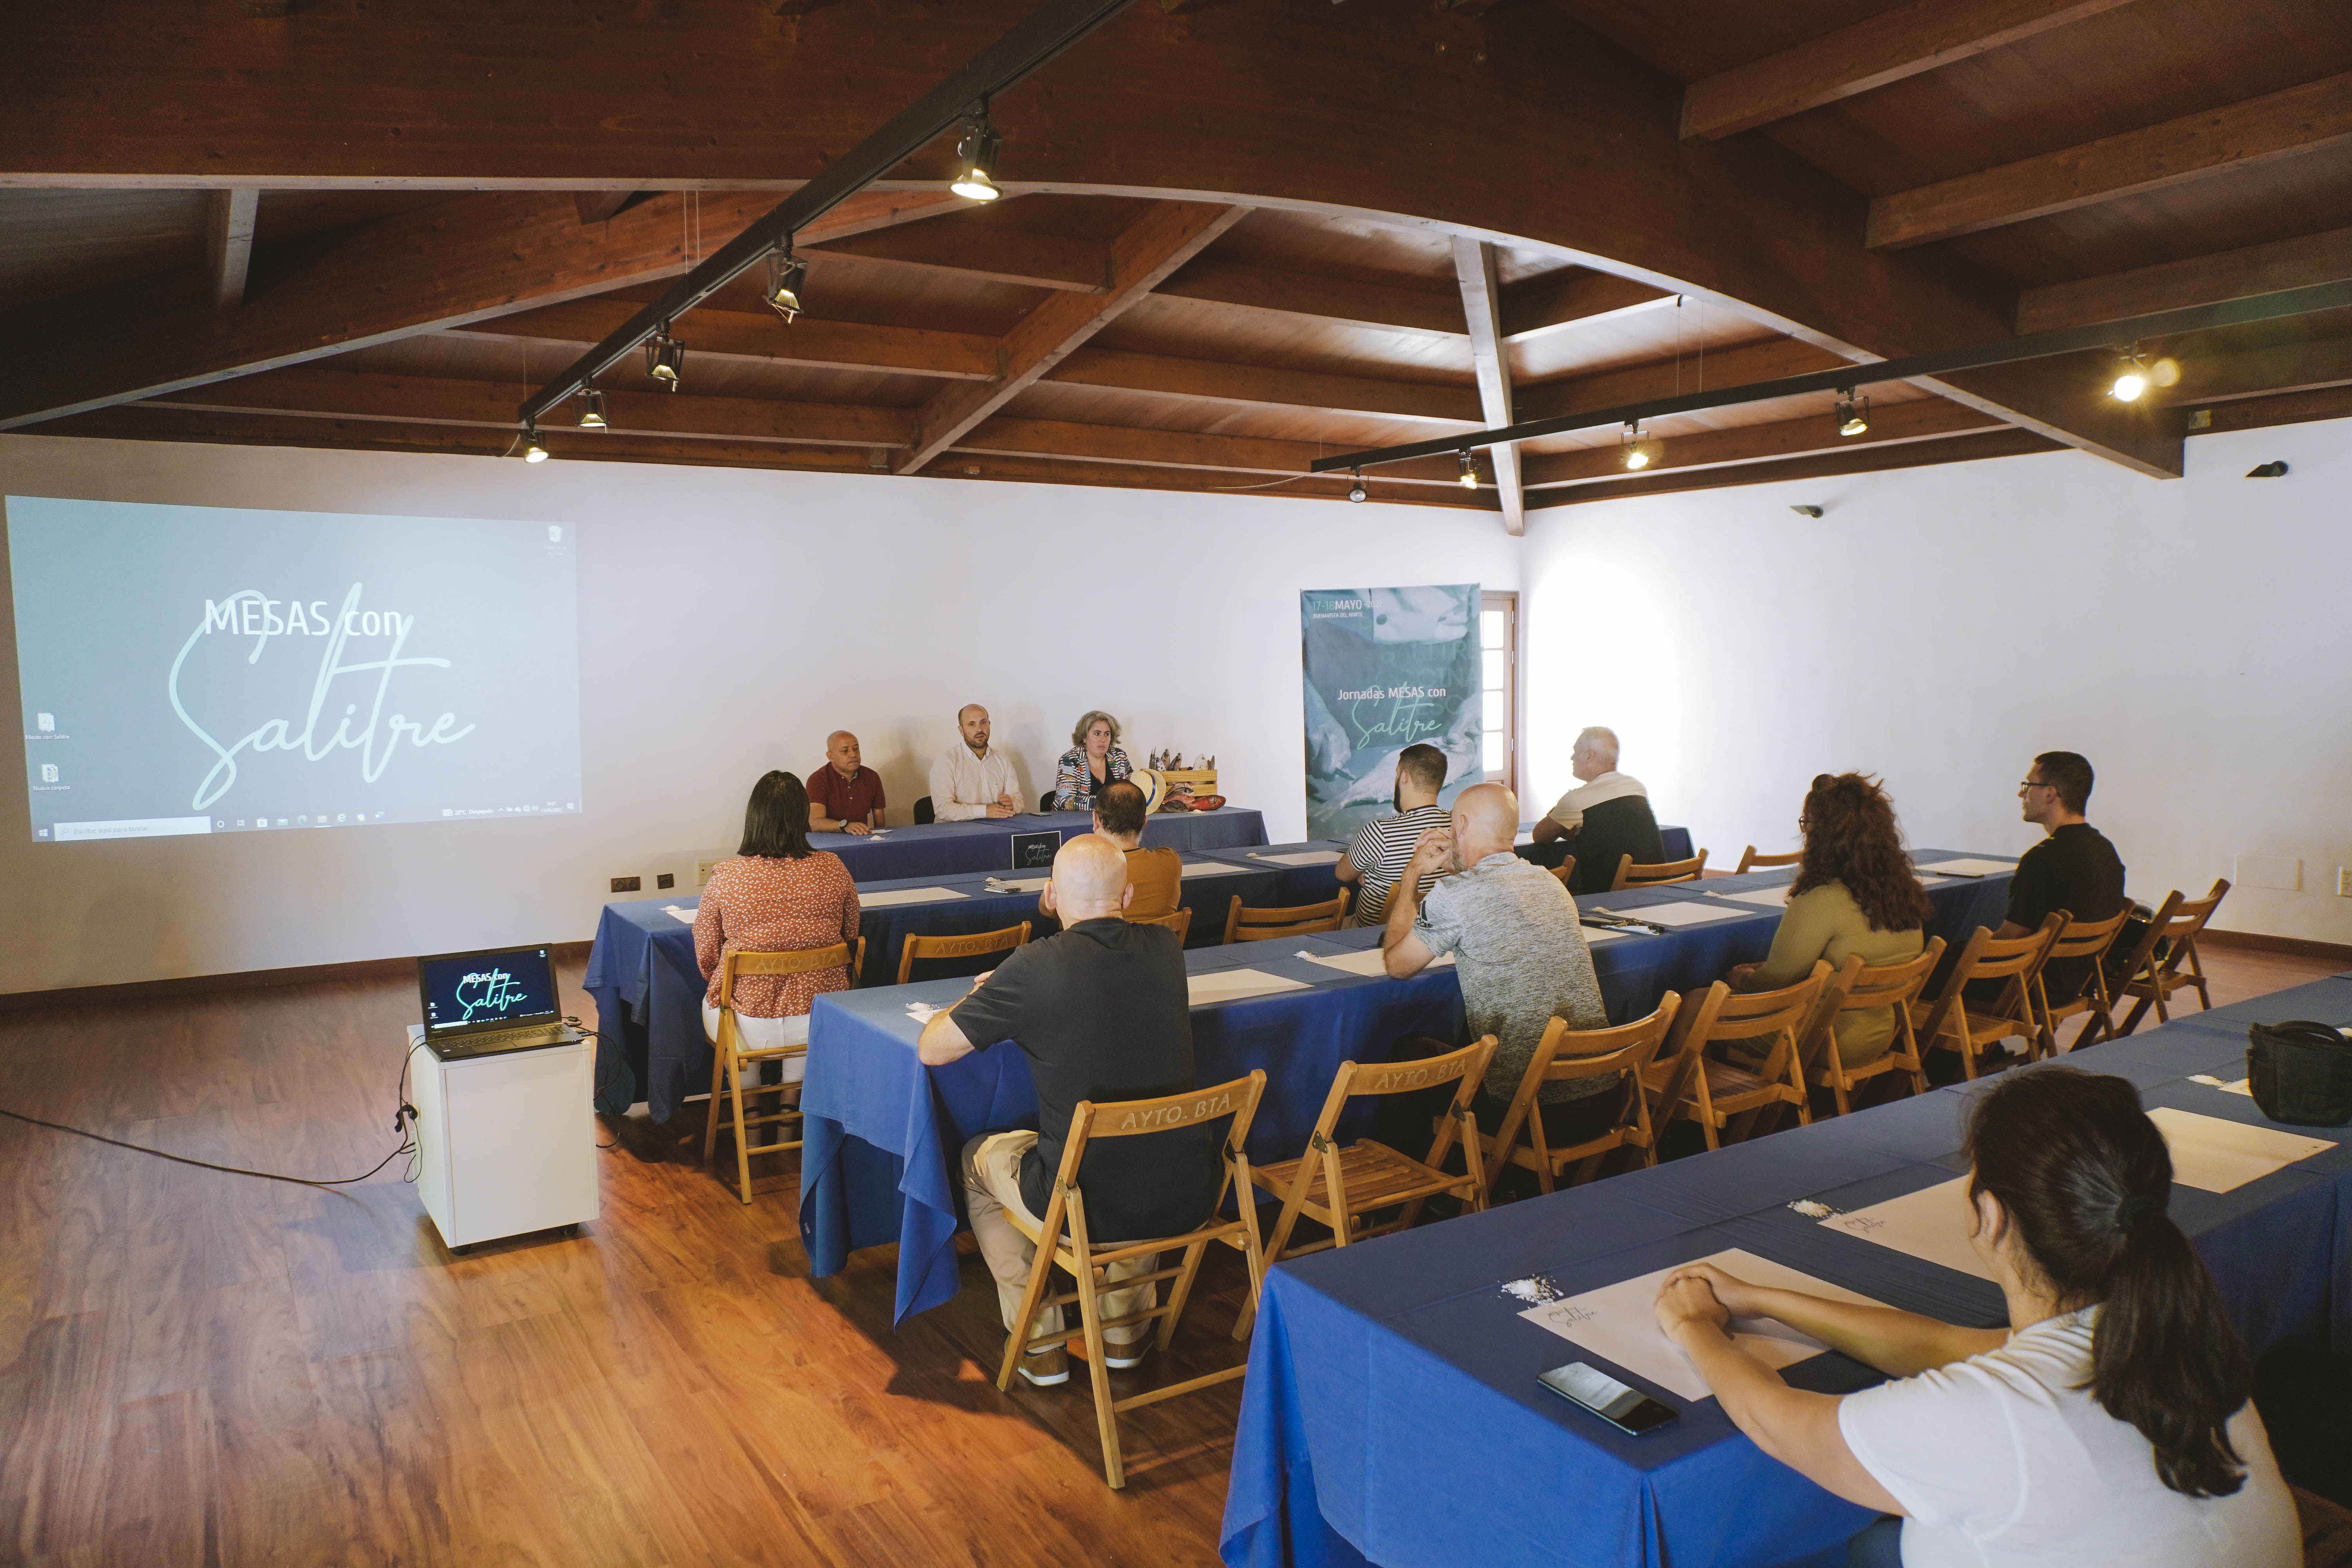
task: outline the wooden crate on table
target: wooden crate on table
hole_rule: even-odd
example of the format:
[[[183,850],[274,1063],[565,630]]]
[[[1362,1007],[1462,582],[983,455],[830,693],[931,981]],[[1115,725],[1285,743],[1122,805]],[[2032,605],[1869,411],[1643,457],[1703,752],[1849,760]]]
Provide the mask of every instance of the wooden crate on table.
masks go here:
[[[1189,793],[1196,798],[1218,795],[1218,773],[1213,769],[1201,770],[1162,770],[1160,775],[1167,787],[1167,793],[1171,795],[1179,793],[1179,786],[1189,786]]]

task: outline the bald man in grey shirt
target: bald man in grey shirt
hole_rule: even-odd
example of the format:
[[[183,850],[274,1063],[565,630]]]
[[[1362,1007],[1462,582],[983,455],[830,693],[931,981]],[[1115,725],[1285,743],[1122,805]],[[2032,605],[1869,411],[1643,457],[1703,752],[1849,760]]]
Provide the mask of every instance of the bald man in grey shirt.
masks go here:
[[[1464,791],[1452,808],[1450,829],[1429,830],[1391,894],[1383,937],[1384,965],[1391,977],[1409,977],[1445,952],[1455,954],[1470,1037],[1496,1035],[1498,1047],[1486,1079],[1486,1103],[1478,1110],[1483,1131],[1495,1131],[1553,1016],[1564,1018],[1572,1029],[1596,1029],[1607,1024],[1598,983],[1573,900],[1554,876],[1513,853],[1519,812],[1516,797],[1502,785],[1486,784]],[[1539,1092],[1549,1142],[1580,1142],[1606,1130],[1619,1080],[1612,1077],[1548,1085]],[[1432,884],[1424,900],[1412,896],[1423,877],[1441,870],[1457,873]]]

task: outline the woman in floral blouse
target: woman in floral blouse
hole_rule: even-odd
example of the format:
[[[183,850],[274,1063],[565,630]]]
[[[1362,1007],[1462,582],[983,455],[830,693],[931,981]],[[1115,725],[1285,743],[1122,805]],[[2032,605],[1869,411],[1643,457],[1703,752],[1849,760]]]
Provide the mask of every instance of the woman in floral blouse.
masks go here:
[[[1073,748],[1059,758],[1054,807],[1066,811],[1092,811],[1095,794],[1108,783],[1128,778],[1131,771],[1129,761],[1118,743],[1119,731],[1117,720],[1106,712],[1092,710],[1080,719],[1073,732]]]
[[[724,953],[736,951],[770,952],[806,950],[857,942],[860,908],[854,881],[837,855],[811,850],[807,838],[809,799],[801,780],[790,773],[772,770],[756,784],[750,797],[739,855],[714,867],[697,910],[694,930],[697,962],[709,983],[702,1011],[706,1033],[715,1043],[719,1020],[719,972]],[[815,994],[849,988],[853,980],[845,967],[786,975],[741,975],[736,983],[732,1001],[744,1044],[754,1049],[807,1043],[809,1012]],[[783,1061],[784,1081],[797,1081],[804,1073],[804,1057]]]

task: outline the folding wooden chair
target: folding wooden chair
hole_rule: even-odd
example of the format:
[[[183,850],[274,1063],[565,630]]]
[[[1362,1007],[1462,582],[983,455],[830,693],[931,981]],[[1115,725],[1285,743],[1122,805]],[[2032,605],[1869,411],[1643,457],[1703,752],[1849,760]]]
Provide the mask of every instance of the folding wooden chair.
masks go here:
[[[2210,992],[2195,948],[2194,939],[2204,929],[2231,885],[2227,879],[2217,879],[2204,900],[2187,900],[2176,890],[2158,910],[2123,972],[2127,978],[2115,994],[2117,1004],[2126,995],[2137,1000],[2121,1028],[2110,1031],[2116,1038],[2132,1034],[2152,1005],[2161,1022],[2168,1022],[2168,997],[2177,990],[2194,986],[2204,1008],[2210,1009]]]
[[[1172,931],[1177,934],[1181,946],[1187,938],[1192,911],[1189,907],[1181,907],[1170,914],[1130,919],[1129,924],[1156,926]]]
[[[1551,869],[1550,873],[1559,879],[1563,889],[1572,890],[1571,881],[1577,862],[1575,856],[1570,855],[1564,858],[1559,866]]]
[[[1628,889],[1696,880],[1701,879],[1708,852],[1702,848],[1695,858],[1685,860],[1636,865],[1630,853],[1622,856],[1610,889],[1615,891]]]
[[[783,1123],[799,1121],[800,1081],[745,1086],[740,1081],[742,1068],[807,1055],[805,1044],[751,1049],[744,1045],[732,1002],[737,978],[750,974],[785,975],[845,967],[853,987],[862,968],[866,942],[861,936],[855,947],[840,942],[825,948],[782,952],[731,951],[723,956],[719,972],[719,1022],[713,1049],[713,1074],[706,1129],[705,1163],[711,1163],[721,1127],[722,1101],[728,1106],[737,1158],[739,1191],[743,1205],[751,1204],[750,1158],[800,1149],[801,1138],[783,1139]],[[773,1110],[746,1115],[746,1097],[777,1096]],[[776,1141],[754,1146],[747,1140],[750,1128],[775,1126]]]
[[[1283,1204],[1265,1254],[1267,1263],[1411,1227],[1427,1197],[1451,1192],[1476,1210],[1486,1207],[1485,1171],[1472,1104],[1497,1043],[1489,1035],[1465,1047],[1436,1057],[1381,1063],[1341,1063],[1308,1140],[1308,1152],[1297,1159],[1255,1168],[1251,1178]],[[1450,1082],[1460,1086],[1444,1114],[1425,1159],[1417,1160],[1368,1138],[1341,1149],[1332,1140],[1337,1124],[1351,1097],[1427,1090]],[[1293,1230],[1302,1216],[1329,1227],[1330,1238],[1288,1247]],[[1458,1176],[1442,1168],[1458,1136],[1464,1146],[1466,1170]],[[1398,1216],[1376,1225],[1361,1222],[1372,1211],[1400,1207]]]
[[[1724,982],[1714,982],[1696,1007],[1681,1011],[1664,1047],[1643,1076],[1645,1089],[1655,1096],[1653,1116],[1697,1121],[1708,1149],[1717,1149],[1727,1133],[1730,1142],[1745,1141],[1764,1111],[1781,1104],[1792,1106],[1801,1125],[1810,1123],[1808,1099],[1797,1065],[1797,1038],[1815,1010],[1832,971],[1826,961],[1817,960],[1811,975],[1792,985],[1765,993],[1733,993]],[[1708,1044],[1767,1037],[1772,1041],[1761,1061],[1751,1067],[1714,1059],[1705,1054]]]
[[[1284,908],[1245,908],[1238,895],[1232,898],[1223,936],[1224,942],[1282,939],[1338,931],[1343,925],[1352,889],[1341,887],[1336,899],[1310,905]]]
[[[1570,1186],[1592,1180],[1609,1152],[1623,1146],[1636,1149],[1643,1165],[1656,1163],[1655,1142],[1641,1078],[1666,1037],[1682,1000],[1677,993],[1667,991],[1652,1015],[1633,1024],[1597,1030],[1572,1030],[1558,1016],[1549,1023],[1489,1148],[1485,1178],[1489,1192],[1507,1163],[1535,1171],[1541,1192],[1549,1194],[1570,1163],[1578,1166]],[[1610,1130],[1567,1148],[1550,1148],[1538,1109],[1538,1093],[1545,1085],[1613,1076],[1621,1081],[1612,1091],[1617,1102]]]
[[[896,980],[898,984],[908,984],[912,967],[919,959],[952,959],[1014,950],[1026,944],[1032,923],[1024,921],[1016,926],[988,932],[946,936],[908,935],[904,942]]]
[[[2091,1016],[2069,1049],[2078,1049],[2115,1034],[2113,1006],[2104,966],[2106,954],[2133,911],[2129,904],[2108,921],[2095,922],[2070,921],[2060,932],[2032,982],[2032,998],[2037,1018],[2042,1026],[2042,1055],[2057,1055],[2055,1027],[2063,1020],[2084,1013]],[[2046,972],[2050,963],[2063,959],[2084,959],[2091,962],[2091,973],[2081,994],[2053,1005],[2047,992]]]
[[[2031,1005],[2032,987],[2048,951],[2070,919],[2065,911],[2052,911],[2036,931],[2012,939],[1995,939],[1988,927],[1977,927],[1963,948],[1943,991],[1932,1003],[1915,1001],[1911,1005],[1915,1037],[1924,1053],[1940,1047],[1958,1052],[1966,1079],[1976,1079],[1978,1059],[1991,1046],[2010,1037],[2028,1039],[2028,1059],[2037,1053],[2042,1026]],[[1993,1004],[1969,1004],[1963,994],[1971,980],[2007,981]]]
[[[1756,869],[1780,868],[1797,865],[1802,860],[1802,850],[1782,854],[1760,854],[1753,845],[1746,847],[1734,875],[1742,874]]]
[[[1798,1047],[1801,1075],[1808,1084],[1831,1089],[1838,1115],[1850,1111],[1852,1092],[1868,1080],[1891,1072],[1908,1073],[1915,1095],[1926,1092],[1924,1065],[1913,1028],[1911,1007],[1929,980],[1947,949],[1943,938],[1936,937],[1918,958],[1876,966],[1868,965],[1859,954],[1852,955],[1825,986],[1823,998]],[[1862,1067],[1848,1068],[1841,1061],[1834,1037],[1835,1019],[1845,1012],[1892,1008],[1895,1033],[1885,1055]]]
[[[1166,1352],[1209,1243],[1221,1241],[1244,1252],[1249,1276],[1243,1323],[1255,1312],[1264,1268],[1244,1140],[1267,1080],[1260,1068],[1242,1079],[1158,1099],[1121,1102],[1078,1102],[1045,1215],[1034,1233],[1009,1208],[1005,1215],[1037,1246],[1034,1263],[995,1384],[1008,1390],[1023,1354],[1084,1340],[1107,1481],[1113,1489],[1124,1487],[1124,1466],[1116,1419],[1118,1413],[1244,1375],[1246,1363],[1120,1400],[1110,1397],[1103,1331],[1159,1319],[1158,1347]],[[1160,1132],[1232,1117],[1220,1146],[1224,1173],[1204,1225],[1181,1236],[1105,1245],[1091,1241],[1079,1173],[1088,1144],[1095,1140]],[[1173,1279],[1166,1302],[1115,1319],[1103,1320],[1099,1299],[1103,1291]],[[1103,1271],[1113,1262],[1181,1249],[1181,1264],[1108,1281]],[[1026,1331],[1043,1310],[1076,1302],[1083,1327],[1031,1336]],[[1076,1289],[1048,1296],[1052,1270],[1058,1268],[1074,1279]],[[1219,1218],[1226,1194],[1238,1189],[1235,1219]]]

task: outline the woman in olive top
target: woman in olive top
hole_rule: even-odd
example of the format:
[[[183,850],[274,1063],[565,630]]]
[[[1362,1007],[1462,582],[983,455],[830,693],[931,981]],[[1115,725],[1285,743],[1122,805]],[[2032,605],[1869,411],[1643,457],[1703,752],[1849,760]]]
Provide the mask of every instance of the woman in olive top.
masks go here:
[[[1817,776],[1804,802],[1800,823],[1803,855],[1769,952],[1762,963],[1739,965],[1725,977],[1732,989],[1748,993],[1777,989],[1801,982],[1822,958],[1837,968],[1856,952],[1873,966],[1915,958],[1924,951],[1924,925],[1930,905],[1902,841],[1890,797],[1868,777],[1850,773]],[[1842,1013],[1833,1025],[1840,1061],[1851,1070],[1884,1056],[1895,1033],[1891,1007]]]

